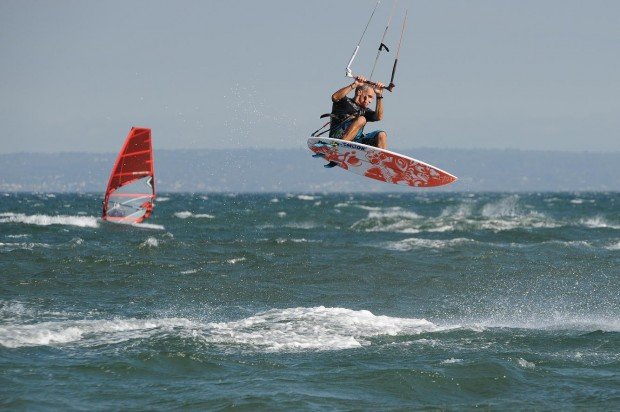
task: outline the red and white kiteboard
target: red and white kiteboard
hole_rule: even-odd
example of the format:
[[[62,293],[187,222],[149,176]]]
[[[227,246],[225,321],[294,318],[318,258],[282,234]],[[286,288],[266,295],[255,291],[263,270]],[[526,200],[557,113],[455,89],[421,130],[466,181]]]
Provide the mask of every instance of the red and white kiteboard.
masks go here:
[[[318,157],[330,162],[335,162],[341,168],[363,176],[384,182],[415,187],[435,187],[449,184],[457,180],[456,176],[436,167],[412,158],[390,151],[358,143],[346,141],[339,139],[320,137],[310,137],[307,142],[310,149]]]

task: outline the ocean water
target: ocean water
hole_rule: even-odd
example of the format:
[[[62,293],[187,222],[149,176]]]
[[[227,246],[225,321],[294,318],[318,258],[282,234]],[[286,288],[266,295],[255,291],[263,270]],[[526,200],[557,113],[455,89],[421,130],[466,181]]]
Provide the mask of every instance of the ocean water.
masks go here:
[[[414,191],[394,194],[162,194],[151,219],[141,227],[108,224],[99,220],[100,194],[0,194],[0,409],[162,410],[177,408],[212,410],[402,410],[422,408],[515,410],[620,409],[620,193],[443,193]]]

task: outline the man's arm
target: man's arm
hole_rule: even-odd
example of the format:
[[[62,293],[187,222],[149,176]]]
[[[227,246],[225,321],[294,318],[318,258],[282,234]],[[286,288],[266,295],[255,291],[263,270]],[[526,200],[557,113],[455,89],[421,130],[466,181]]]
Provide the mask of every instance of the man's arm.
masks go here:
[[[332,96],[332,102],[336,102],[340,100],[346,96],[350,91],[355,90],[355,82],[352,84],[344,87],[336,91]]]
[[[363,77],[359,76],[358,75],[353,83],[338,90],[332,95],[332,102],[336,102],[344,98],[350,91],[354,91],[356,87],[357,87],[364,83],[365,79]]]
[[[375,113],[376,111],[377,120],[379,121],[383,119],[383,84],[381,83],[377,83],[377,87],[374,89],[375,93],[376,104]]]

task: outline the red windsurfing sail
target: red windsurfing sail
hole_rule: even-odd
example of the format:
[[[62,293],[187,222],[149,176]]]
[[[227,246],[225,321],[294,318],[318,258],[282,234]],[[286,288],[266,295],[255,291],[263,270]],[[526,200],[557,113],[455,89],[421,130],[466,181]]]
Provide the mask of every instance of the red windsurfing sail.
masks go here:
[[[139,223],[148,218],[153,210],[155,194],[154,169],[151,139],[151,129],[133,127],[129,133],[112,169],[104,199],[102,216],[104,220],[121,223]]]

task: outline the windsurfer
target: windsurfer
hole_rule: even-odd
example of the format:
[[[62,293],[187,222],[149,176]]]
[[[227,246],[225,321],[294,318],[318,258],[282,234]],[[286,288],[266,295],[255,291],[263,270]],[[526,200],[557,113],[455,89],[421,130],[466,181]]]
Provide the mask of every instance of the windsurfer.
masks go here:
[[[383,91],[384,85],[380,82],[369,85],[363,76],[357,76],[354,82],[336,91],[332,96],[332,103],[331,120],[332,126],[329,133],[329,137],[370,145],[383,149],[387,149],[387,135],[386,131],[378,130],[364,134],[363,129],[367,122],[379,121],[383,119]],[[375,111],[369,108],[373,99],[376,99]],[[354,97],[350,99],[347,95],[350,91],[355,91]]]

